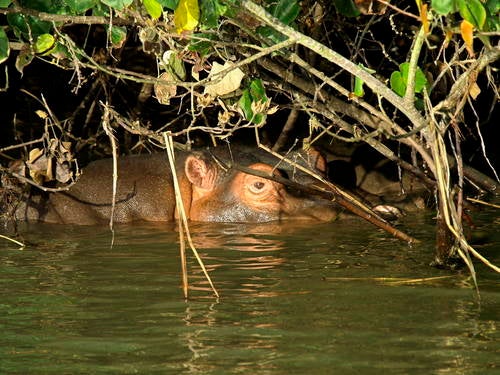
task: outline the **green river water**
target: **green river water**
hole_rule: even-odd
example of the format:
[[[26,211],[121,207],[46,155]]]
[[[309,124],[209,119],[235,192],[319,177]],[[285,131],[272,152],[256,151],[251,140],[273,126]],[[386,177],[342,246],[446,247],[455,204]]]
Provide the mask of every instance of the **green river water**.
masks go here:
[[[188,258],[191,289],[189,301],[185,301],[181,292],[178,237],[171,225],[136,224],[116,227],[114,247],[110,247],[111,236],[107,227],[32,225],[20,227],[28,246],[21,250],[9,242],[0,240],[0,374],[404,374],[500,374],[500,276],[476,262],[481,299],[479,303],[468,270],[450,271],[428,267],[433,254],[434,224],[431,216],[407,216],[401,227],[423,241],[412,248],[362,221],[351,220],[319,225],[266,224],[262,225],[223,224],[192,224],[192,235],[221,297],[214,298],[193,257]],[[485,235],[475,249],[500,265],[499,219],[493,215],[483,215],[478,230]]]

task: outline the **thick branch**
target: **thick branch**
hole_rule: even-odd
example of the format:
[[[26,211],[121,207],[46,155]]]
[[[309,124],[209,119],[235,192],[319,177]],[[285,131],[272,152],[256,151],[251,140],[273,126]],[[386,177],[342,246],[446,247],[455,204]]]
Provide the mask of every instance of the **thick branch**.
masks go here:
[[[297,43],[311,50],[363,80],[372,91],[386,99],[400,111],[417,127],[425,126],[425,120],[414,106],[408,106],[404,99],[399,96],[373,76],[354,63],[315,40],[305,35],[282,23],[277,19],[273,17],[261,7],[249,0],[242,0],[242,6],[264,23],[272,27],[276,30],[289,38],[297,41]]]
[[[94,16],[82,16],[70,15],[56,14],[43,12],[28,8],[14,7],[12,8],[0,9],[0,14],[20,14],[32,16],[44,21],[68,24],[85,24],[89,25],[96,24],[108,24],[112,23],[114,25],[134,25],[135,21],[131,19],[114,18],[110,19],[110,17]]]

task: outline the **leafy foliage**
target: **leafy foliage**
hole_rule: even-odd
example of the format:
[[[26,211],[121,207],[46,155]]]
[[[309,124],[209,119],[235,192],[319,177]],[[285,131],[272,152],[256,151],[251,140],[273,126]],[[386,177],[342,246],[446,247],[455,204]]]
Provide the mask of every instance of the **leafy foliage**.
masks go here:
[[[395,71],[391,74],[390,81],[391,88],[400,96],[404,96],[406,92],[408,79],[409,75],[409,63],[406,62],[399,65],[399,71]],[[417,68],[415,76],[415,84],[414,93],[421,93],[424,87],[428,86],[428,82],[426,76],[420,68]]]
[[[7,35],[4,30],[0,27],[0,63],[3,63],[8,58],[10,51],[9,43]]]
[[[12,87],[27,87],[25,101],[12,107],[24,109],[11,115],[21,124],[12,129],[12,140],[35,138],[38,160],[51,160],[47,139],[61,138],[61,142],[71,141],[75,148],[101,155],[109,153],[108,139],[102,133],[102,123],[111,124],[123,144],[121,151],[148,150],[162,141],[159,133],[168,129],[186,147],[202,138],[215,143],[249,131],[268,137],[267,142],[288,137],[279,146],[284,149],[302,140],[304,144],[322,142],[326,149],[340,140],[353,144],[365,142],[393,162],[428,180],[434,192],[439,181],[440,201],[453,200],[451,184],[438,169],[460,150],[460,135],[478,131],[468,127],[467,113],[475,113],[474,124],[489,118],[489,108],[466,110],[466,106],[476,107],[478,94],[496,98],[493,81],[499,73],[491,68],[499,56],[497,41],[500,30],[498,0],[406,0],[384,4],[369,0],[261,0],[259,4],[246,0],[0,0],[0,63],[15,67],[20,73],[14,77],[20,82],[27,75],[35,84],[17,84]],[[280,126],[288,120],[299,129],[292,136]],[[65,81],[51,98],[52,78]],[[50,83],[44,81],[47,68],[60,68],[61,75],[51,72]],[[45,117],[34,115],[30,109],[44,105]],[[75,106],[60,106],[59,99],[62,95]],[[44,72],[34,79],[30,75],[38,69]],[[471,149],[484,150],[484,145],[475,144]],[[448,223],[460,223],[458,218],[448,218]],[[451,150],[446,149],[453,141],[457,145]],[[444,134],[449,138],[437,146]],[[451,204],[445,212],[456,212]],[[411,160],[403,160],[407,153],[412,155]],[[466,179],[458,174],[455,180]]]
[[[246,119],[257,125],[262,124],[265,119],[266,114],[259,111],[259,107],[262,108],[262,104],[265,104],[268,100],[262,80],[258,79],[255,79],[250,82],[249,87],[244,90],[239,102],[239,105],[243,112]]]

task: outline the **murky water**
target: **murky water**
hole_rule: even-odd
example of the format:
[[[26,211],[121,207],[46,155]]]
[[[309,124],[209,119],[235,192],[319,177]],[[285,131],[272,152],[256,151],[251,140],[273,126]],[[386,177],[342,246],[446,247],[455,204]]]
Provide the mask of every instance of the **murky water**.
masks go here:
[[[428,267],[433,251],[433,223],[430,217],[408,217],[403,226],[424,242],[412,248],[365,223],[356,220],[322,225],[192,225],[193,236],[222,298],[215,300],[193,257],[189,257],[191,297],[186,303],[182,297],[177,237],[170,227],[139,225],[117,227],[114,247],[110,248],[110,234],[107,228],[34,225],[23,229],[30,245],[22,251],[4,241],[0,241],[0,374],[394,374],[500,374],[500,276],[478,264],[481,303],[477,302],[467,270],[452,272]],[[500,235],[495,233],[499,218],[486,217],[483,230],[491,234],[477,248],[495,262],[500,264]]]

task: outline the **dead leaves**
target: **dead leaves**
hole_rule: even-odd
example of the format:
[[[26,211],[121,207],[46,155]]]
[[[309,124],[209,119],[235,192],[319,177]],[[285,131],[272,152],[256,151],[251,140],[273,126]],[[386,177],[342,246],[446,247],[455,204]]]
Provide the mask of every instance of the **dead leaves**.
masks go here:
[[[49,182],[67,183],[74,178],[71,166],[74,160],[71,150],[71,142],[63,142],[57,139],[51,139],[46,150],[35,148],[30,151],[28,159],[25,164],[29,175],[34,182],[39,185]]]
[[[245,75],[241,69],[237,68],[229,70],[233,64],[230,62],[226,61],[223,66],[215,61],[209,74],[209,78],[212,82],[205,86],[205,90],[204,93],[209,95],[213,97],[222,96],[230,93],[236,91],[240,87],[242,79]],[[225,71],[230,70],[225,74],[221,74],[221,72]]]

